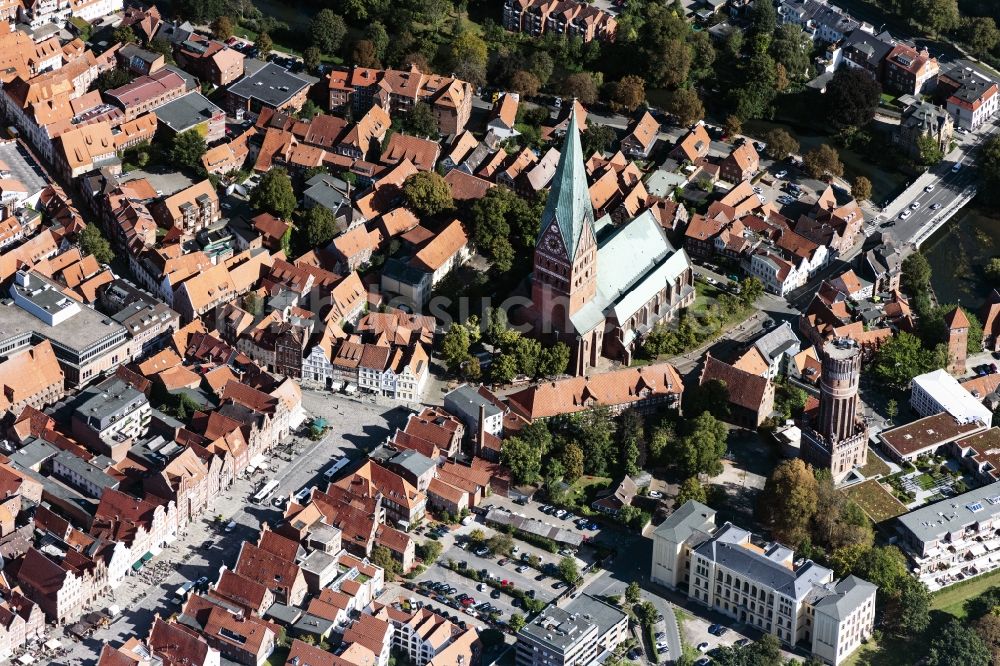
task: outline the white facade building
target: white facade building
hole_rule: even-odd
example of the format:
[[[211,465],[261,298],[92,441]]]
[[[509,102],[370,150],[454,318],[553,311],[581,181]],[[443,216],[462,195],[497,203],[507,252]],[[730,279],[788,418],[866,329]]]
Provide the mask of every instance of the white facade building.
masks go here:
[[[970,423],[977,420],[989,427],[992,421],[992,413],[981,401],[976,398],[953,377],[943,370],[939,369],[913,378],[911,386],[911,406],[920,416],[930,416],[944,412],[948,413],[960,423]]]
[[[849,656],[872,633],[876,586],[853,576],[836,582],[832,571],[809,560],[796,560],[792,550],[778,543],[765,543],[753,534],[729,523],[716,527],[714,510],[690,500],[655,530],[651,579],[657,583],[687,592],[689,597],[733,619],[774,635],[787,645],[808,647],[815,657],[836,666]]]

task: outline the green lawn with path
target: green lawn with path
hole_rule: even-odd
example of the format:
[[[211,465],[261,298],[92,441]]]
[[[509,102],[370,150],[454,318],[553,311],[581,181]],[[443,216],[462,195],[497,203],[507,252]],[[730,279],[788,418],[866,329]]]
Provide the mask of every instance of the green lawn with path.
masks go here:
[[[966,615],[964,605],[966,600],[976,597],[989,588],[1000,585],[1000,568],[993,571],[963,582],[945,588],[932,594],[931,610],[939,610],[963,619]]]

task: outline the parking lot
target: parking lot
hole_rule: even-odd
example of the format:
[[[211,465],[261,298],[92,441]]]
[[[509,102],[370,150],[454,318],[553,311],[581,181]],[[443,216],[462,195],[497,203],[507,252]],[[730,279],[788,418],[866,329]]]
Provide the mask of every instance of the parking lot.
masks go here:
[[[456,597],[466,594],[475,600],[464,605],[473,607],[488,603],[498,610],[500,620],[507,622],[515,611],[525,617],[528,613],[518,603],[514,596],[468,577],[464,572],[476,572],[481,579],[489,578],[513,590],[534,591],[535,599],[548,604],[567,588],[554,569],[563,556],[514,538],[516,551],[507,556],[489,554],[477,555],[467,541],[473,530],[481,530],[487,540],[500,532],[482,523],[481,518],[468,525],[464,525],[452,530],[439,540],[444,548],[436,563],[417,578],[417,582],[445,584],[452,590],[442,594],[434,590],[437,600],[454,608],[464,606]],[[539,567],[549,567],[551,571],[544,573],[526,563],[523,558],[533,558]],[[578,568],[584,568],[588,549],[584,548],[577,558]],[[458,569],[452,570],[450,562]]]

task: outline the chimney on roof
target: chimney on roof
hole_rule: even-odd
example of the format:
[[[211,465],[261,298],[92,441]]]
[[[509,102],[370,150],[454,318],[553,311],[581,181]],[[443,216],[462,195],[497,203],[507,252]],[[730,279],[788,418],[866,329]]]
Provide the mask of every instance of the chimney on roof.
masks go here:
[[[481,456],[481,452],[483,448],[486,431],[486,408],[485,403],[480,403],[479,410],[478,433],[474,452],[476,456]]]

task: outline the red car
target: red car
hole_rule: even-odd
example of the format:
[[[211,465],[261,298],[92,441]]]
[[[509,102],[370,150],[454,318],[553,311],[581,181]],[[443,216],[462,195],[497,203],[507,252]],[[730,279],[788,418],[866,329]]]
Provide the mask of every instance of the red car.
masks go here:
[[[235,44],[239,41],[237,37],[234,36],[227,39],[225,43],[230,46],[234,45]]]
[[[472,605],[475,604],[475,599],[471,597],[467,597],[461,601],[462,605],[467,607]]]

